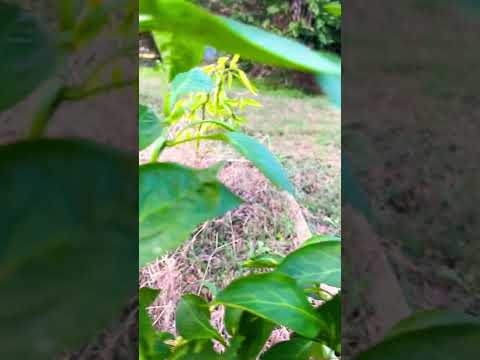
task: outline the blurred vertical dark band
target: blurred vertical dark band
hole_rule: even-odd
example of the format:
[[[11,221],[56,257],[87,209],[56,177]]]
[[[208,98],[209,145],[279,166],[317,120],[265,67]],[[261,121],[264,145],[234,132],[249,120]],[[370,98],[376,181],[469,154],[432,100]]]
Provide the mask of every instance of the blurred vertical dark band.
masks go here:
[[[86,1],[70,0],[13,1],[0,0],[0,77],[2,81],[0,93],[0,194],[1,201],[0,240],[0,359],[138,359],[137,293],[138,285],[138,36],[138,2],[129,0]]]
[[[398,2],[345,0],[343,4],[342,35],[343,81],[342,137],[343,168],[342,177],[343,285],[343,357],[348,360],[382,340],[398,321],[425,309],[443,309],[479,318],[480,312],[479,242],[480,220],[478,205],[478,186],[480,181],[478,148],[480,99],[478,95],[479,71],[478,35],[480,31],[480,5],[474,1],[402,1]],[[462,359],[461,352],[448,357]],[[397,359],[392,352],[390,359]]]

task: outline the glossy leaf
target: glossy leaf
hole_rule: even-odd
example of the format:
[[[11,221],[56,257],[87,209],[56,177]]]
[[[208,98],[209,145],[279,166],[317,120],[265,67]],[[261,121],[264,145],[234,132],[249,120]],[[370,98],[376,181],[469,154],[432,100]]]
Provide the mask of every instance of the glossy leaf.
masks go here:
[[[462,321],[453,321],[451,325],[444,323],[442,325],[434,326],[403,332],[398,335],[390,337],[355,357],[354,360],[381,360],[385,359],[394,360],[403,360],[407,358],[410,360],[453,360],[474,359],[478,358],[480,337],[480,321],[476,320]]]
[[[140,0],[140,31],[160,31],[176,33],[197,43],[206,44],[229,53],[240,54],[243,58],[271,65],[318,73],[340,74],[341,69],[337,61],[330,55],[312,50],[305,46],[298,43],[251,26],[243,24],[233,20],[213,15],[199,7],[189,2],[181,0]]]
[[[242,263],[242,266],[248,268],[255,268],[259,269],[264,268],[275,268],[283,261],[284,257],[276,254],[260,254],[249,259]]]
[[[0,112],[14,105],[27,96],[45,80],[51,76],[55,69],[57,56],[55,47],[37,23],[34,17],[16,5],[0,2],[0,52],[1,56],[0,77],[2,84],[0,88]]]
[[[205,46],[203,44],[195,42],[194,40],[184,36],[180,33],[166,30],[166,32],[160,31],[153,31],[153,37],[156,45],[161,54],[163,63],[168,70],[169,80],[173,80],[178,74],[183,73],[199,65],[203,58]]]
[[[172,111],[178,99],[182,97],[193,93],[204,92],[209,92],[213,90],[214,86],[212,79],[205,72],[198,68],[194,68],[187,72],[181,73],[177,75],[174,79],[171,84],[171,95],[170,99]]]
[[[239,308],[227,307],[225,308],[224,319],[224,324],[227,331],[232,337],[237,334],[240,327],[240,322],[244,311]]]
[[[237,360],[247,360],[256,359],[264,347],[274,328],[275,324],[249,312],[236,309],[235,308],[233,314],[240,312],[237,328],[234,332],[234,337],[229,343],[239,343],[242,345],[237,348],[233,348],[225,354],[228,356],[233,356]],[[230,308],[227,308],[226,312],[230,312]],[[232,321],[231,315],[229,321]]]
[[[114,320],[132,297],[137,293],[138,274],[133,269],[137,268],[138,205],[137,182],[137,158],[86,142],[55,140],[43,140],[0,146],[0,167],[2,210],[0,221],[0,315],[1,359],[41,360],[56,358],[63,351],[72,351],[92,340]]]
[[[341,243],[338,241],[326,241],[302,247],[288,255],[278,267],[276,271],[283,273],[295,279],[301,287],[306,288],[312,287],[316,284],[324,284],[340,288],[341,286]]]
[[[177,247],[188,238],[195,227],[210,219],[221,216],[241,204],[241,200],[216,179],[216,173],[210,169],[202,170],[190,169],[177,164],[159,163],[140,166],[139,200],[140,204],[139,226],[140,238],[139,249],[141,266],[154,259]]]
[[[234,280],[229,286],[217,295],[214,303],[239,308],[250,312],[265,319],[287,327],[298,333],[311,338],[315,337],[325,325],[321,321],[318,317],[314,309],[305,296],[303,292],[292,278],[280,273],[267,273],[265,274],[256,274]]]
[[[310,245],[315,244],[322,242],[331,241],[341,241],[341,239],[339,237],[327,235],[315,235],[300,245],[303,247]]]
[[[311,350],[312,346],[314,342],[310,340],[298,337],[282,342],[276,344],[265,353],[261,358],[261,360],[310,360]]]
[[[480,321],[478,319],[466,314],[442,310],[425,310],[416,313],[406,319],[401,321],[396,325],[393,328],[388,334],[388,336],[396,336],[401,334],[415,331],[439,326],[462,325],[469,324],[478,325]]]
[[[152,108],[142,104],[139,104],[139,149],[143,150],[149,146],[162,135],[163,131],[165,127],[165,124]]]
[[[339,293],[337,295],[317,308],[317,312],[319,317],[327,324],[328,330],[320,334],[317,338],[318,340],[323,342],[328,345],[331,349],[338,350],[341,345],[341,324],[342,320],[341,311],[341,297]]]
[[[269,150],[254,138],[239,132],[227,132],[220,135],[220,138],[231,145],[241,154],[250,161],[273,183],[280,188],[294,194],[294,189],[289,180],[287,175],[279,161]]]
[[[202,340],[215,339],[223,343],[225,343],[223,339],[210,323],[210,314],[207,302],[198,296],[191,294],[189,294],[182,297],[177,307],[176,314],[176,328],[179,334],[186,340]]]

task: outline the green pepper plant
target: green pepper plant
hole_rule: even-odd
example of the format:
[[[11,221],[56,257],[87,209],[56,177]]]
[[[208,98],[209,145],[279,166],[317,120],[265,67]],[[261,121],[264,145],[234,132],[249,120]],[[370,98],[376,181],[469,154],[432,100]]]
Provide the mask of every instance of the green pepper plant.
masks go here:
[[[170,82],[163,94],[163,110],[160,115],[147,105],[139,104],[140,150],[151,148],[151,162],[140,165],[140,215],[140,267],[181,245],[199,224],[222,215],[240,205],[243,201],[217,180],[218,166],[206,169],[191,169],[178,164],[158,162],[162,150],[190,141],[219,141],[231,146],[252,163],[277,187],[294,195],[294,189],[277,158],[255,138],[241,132],[241,125],[247,120],[241,117],[241,110],[246,106],[261,106],[254,98],[230,97],[229,91],[235,79],[254,96],[257,91],[237,64],[240,56],[272,64],[319,72],[319,79],[336,102],[340,101],[336,91],[340,77],[339,61],[330,55],[318,53],[291,41],[224,18],[217,17],[186,1],[157,0],[140,2],[140,31],[151,32],[162,57],[162,66]],[[217,294],[212,302],[208,303],[200,297],[190,294],[183,296],[177,307],[176,316],[177,337],[154,330],[146,310],[159,292],[151,289],[140,289],[140,359],[224,359],[241,360],[291,358],[324,360],[334,358],[341,353],[340,338],[340,293],[330,296],[321,288],[322,283],[340,289],[340,239],[315,236],[286,257],[252,258],[244,264],[252,270],[252,274],[237,279]],[[206,44],[237,55],[219,58],[216,64],[198,68]],[[225,325],[229,336],[226,340],[210,324],[211,311],[219,306],[225,307]],[[288,328],[292,334],[290,340],[277,344],[264,353],[264,348],[274,329],[280,326]],[[214,340],[223,345],[226,351],[218,354],[214,349]],[[317,305],[312,305],[312,299],[318,299]]]

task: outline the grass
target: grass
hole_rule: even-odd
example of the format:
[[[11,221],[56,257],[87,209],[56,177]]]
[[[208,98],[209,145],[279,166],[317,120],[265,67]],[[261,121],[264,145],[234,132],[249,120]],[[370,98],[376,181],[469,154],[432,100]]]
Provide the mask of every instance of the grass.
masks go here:
[[[217,290],[223,288],[233,279],[248,272],[240,264],[255,255],[267,252],[285,254],[297,247],[297,224],[295,219],[297,215],[284,195],[274,187],[250,164],[229,148],[218,144],[208,144],[210,150],[201,161],[207,165],[222,159],[227,163],[220,175],[222,181],[245,200],[245,204],[221,218],[213,220],[199,227],[188,243],[167,258],[145,269],[142,273],[142,283],[161,288],[165,283],[176,283],[175,291],[165,291],[154,315],[163,330],[173,330],[173,314],[171,310],[182,293],[193,292],[211,298]],[[246,114],[248,122],[243,130],[261,141],[279,158],[287,172],[297,192],[297,201],[303,216],[313,233],[340,235],[340,113],[330,105],[324,97],[306,95],[296,90],[272,88],[269,84],[256,82],[259,93],[258,100],[263,104],[262,108],[249,110]],[[144,71],[140,71],[140,100],[160,110],[159,80]],[[164,154],[164,160],[176,160],[190,165],[195,164],[193,152],[185,145]],[[169,266],[175,270],[164,271]]]

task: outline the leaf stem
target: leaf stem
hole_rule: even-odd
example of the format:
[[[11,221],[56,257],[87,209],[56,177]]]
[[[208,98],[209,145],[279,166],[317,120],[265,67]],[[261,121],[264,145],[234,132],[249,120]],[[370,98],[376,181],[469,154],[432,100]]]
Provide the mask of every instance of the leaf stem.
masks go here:
[[[92,88],[88,89],[84,89],[80,87],[70,87],[65,89],[63,97],[65,100],[74,101],[81,100],[85,98],[114,90],[136,84],[138,79],[130,79],[118,81]]]
[[[166,144],[167,147],[171,147],[190,142],[195,141],[198,139],[201,140],[213,140],[222,141],[224,138],[222,133],[218,133],[214,134],[185,139],[171,142],[167,141]]]
[[[55,78],[50,82],[47,93],[42,99],[38,110],[35,114],[32,123],[28,137],[30,139],[36,139],[41,137],[44,133],[49,121],[56,111],[64,99],[64,90],[63,81],[59,78]]]

